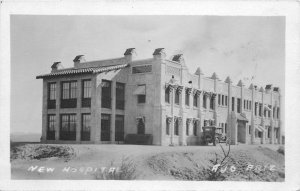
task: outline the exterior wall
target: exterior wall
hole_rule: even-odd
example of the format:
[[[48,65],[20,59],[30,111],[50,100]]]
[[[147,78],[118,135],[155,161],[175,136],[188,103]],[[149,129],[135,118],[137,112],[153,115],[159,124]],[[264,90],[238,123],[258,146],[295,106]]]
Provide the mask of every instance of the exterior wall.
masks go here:
[[[111,115],[111,134],[110,143],[115,143],[115,115],[124,115],[124,126],[125,136],[128,134],[137,134],[137,126],[136,119],[139,117],[145,117],[145,134],[149,134],[153,135],[153,145],[199,145],[201,141],[202,129],[205,120],[213,120],[218,127],[222,127],[224,132],[231,141],[231,144],[238,144],[238,142],[249,144],[274,143],[280,143],[280,107],[282,103],[280,101],[280,94],[277,92],[263,90],[259,91],[253,87],[247,89],[241,82],[236,86],[230,81],[223,82],[216,77],[206,78],[202,73],[196,74],[191,74],[183,61],[177,62],[165,59],[164,55],[156,55],[149,59],[133,61],[131,55],[120,58],[108,60],[79,63],[74,63],[75,68],[80,68],[106,66],[120,64],[130,63],[130,67],[98,74],[87,74],[46,78],[43,79],[43,104],[42,141],[50,143],[104,143],[101,139],[101,114],[107,114]],[[63,109],[60,108],[61,87],[61,81],[77,80],[78,84],[77,108]],[[76,128],[76,141],[59,141],[60,115],[66,113],[74,113],[77,115]],[[91,108],[81,108],[81,81],[84,79],[92,79],[92,85]],[[101,108],[101,86],[102,80],[109,80],[112,84],[112,105],[111,109]],[[80,141],[81,116],[84,113],[91,113],[91,141]],[[47,84],[50,82],[57,82],[56,109],[47,109],[47,99],[48,93]],[[116,82],[125,83],[125,110],[120,110],[116,109]],[[182,89],[179,99],[179,105],[174,104],[175,90],[171,91],[170,103],[165,103],[165,88],[171,81],[176,83],[176,87],[180,86]],[[47,114],[56,114],[55,135],[55,141],[46,141],[47,124]],[[270,117],[260,116],[254,114],[255,106],[256,101],[264,105],[271,106],[271,113]],[[166,125],[167,117],[175,118],[180,116],[181,120],[179,127],[179,135],[174,135],[174,119],[170,124],[170,135],[166,135]],[[140,104],[137,101],[137,96],[133,93],[139,85],[146,85],[146,103]],[[152,65],[152,72],[133,74],[132,67],[144,65]],[[211,96],[216,95],[213,105],[214,109],[209,108],[211,99],[207,98],[207,108],[204,108],[203,101],[204,94]],[[189,96],[189,106],[185,104],[185,96],[186,88],[191,88],[191,93]],[[195,107],[193,103],[193,96],[195,92],[200,92],[197,101],[199,106]],[[222,96],[227,96],[227,105],[218,103]],[[197,121],[197,134],[193,136],[193,121]],[[240,113],[237,113],[237,98],[241,99]],[[255,131],[262,131],[262,138],[255,136]],[[245,116],[245,120],[240,124],[241,115]],[[234,109],[232,112],[232,99],[234,97]],[[267,136],[269,127],[271,132],[269,137]],[[188,127],[189,129],[189,135],[185,134]],[[278,107],[279,113],[277,119]],[[227,128],[225,133],[225,124]],[[191,120],[189,124],[186,123]]]

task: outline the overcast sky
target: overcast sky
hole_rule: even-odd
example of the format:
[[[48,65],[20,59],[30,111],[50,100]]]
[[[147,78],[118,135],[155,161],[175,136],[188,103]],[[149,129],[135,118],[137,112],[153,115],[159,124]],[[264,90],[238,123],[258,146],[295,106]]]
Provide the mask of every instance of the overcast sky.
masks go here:
[[[194,73],[197,67],[200,67],[206,76],[211,76],[214,71],[223,82],[228,75],[236,85],[239,79],[246,80],[247,87],[250,83],[249,79],[253,76],[256,84],[264,87],[267,83],[284,89],[285,37],[285,22],[284,17],[244,17],[188,16],[11,16],[11,132],[41,132],[42,118],[42,80],[35,79],[36,75],[48,73],[53,62],[61,61],[64,67],[72,67],[74,56],[81,54],[85,54],[87,61],[92,60],[122,57],[126,49],[132,47],[136,48],[138,59],[150,58],[155,48],[165,48],[168,57],[177,53],[183,53],[185,60],[190,72]]]

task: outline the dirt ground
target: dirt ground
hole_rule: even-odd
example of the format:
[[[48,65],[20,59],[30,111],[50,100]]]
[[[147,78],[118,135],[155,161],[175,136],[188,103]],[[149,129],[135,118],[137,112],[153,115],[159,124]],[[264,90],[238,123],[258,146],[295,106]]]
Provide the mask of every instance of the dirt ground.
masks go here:
[[[100,171],[103,172],[108,171],[111,167],[120,168],[130,171],[132,166],[124,168],[124,158],[129,160],[135,165],[134,172],[135,176],[129,179],[148,180],[219,180],[248,181],[284,181],[284,155],[277,152],[279,145],[239,145],[231,146],[228,160],[226,160],[227,168],[221,168],[224,172],[214,179],[211,179],[211,171],[216,161],[220,162],[223,157],[223,153],[220,146],[180,146],[176,147],[162,146],[120,145],[114,145],[110,144],[102,145],[76,145],[48,144],[24,144],[13,144],[11,147],[11,175],[12,179],[99,179],[96,174]],[[228,151],[228,146],[223,145],[224,150]]]

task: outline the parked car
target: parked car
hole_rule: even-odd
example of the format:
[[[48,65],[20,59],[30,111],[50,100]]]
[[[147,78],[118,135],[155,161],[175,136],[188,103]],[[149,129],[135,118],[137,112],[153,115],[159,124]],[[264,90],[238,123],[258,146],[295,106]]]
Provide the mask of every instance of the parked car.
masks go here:
[[[215,135],[218,143],[219,142],[226,142],[227,141],[227,137],[225,133],[222,132],[223,128],[221,127],[216,127],[216,130]]]
[[[202,129],[203,129],[202,140],[204,145],[208,145],[209,143],[213,143],[214,147],[215,146],[218,140],[216,138],[216,127],[214,126],[203,126]]]

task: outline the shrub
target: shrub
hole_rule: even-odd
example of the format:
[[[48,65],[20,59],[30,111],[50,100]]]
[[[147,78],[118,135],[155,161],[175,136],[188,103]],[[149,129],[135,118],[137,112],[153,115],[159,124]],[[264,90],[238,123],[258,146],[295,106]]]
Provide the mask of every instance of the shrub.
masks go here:
[[[278,153],[285,155],[285,148],[283,146],[279,146],[279,148],[277,150]]]

